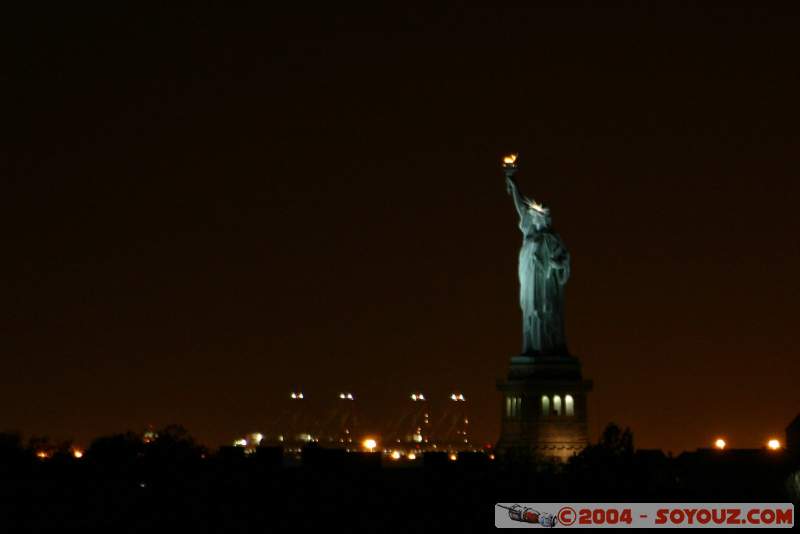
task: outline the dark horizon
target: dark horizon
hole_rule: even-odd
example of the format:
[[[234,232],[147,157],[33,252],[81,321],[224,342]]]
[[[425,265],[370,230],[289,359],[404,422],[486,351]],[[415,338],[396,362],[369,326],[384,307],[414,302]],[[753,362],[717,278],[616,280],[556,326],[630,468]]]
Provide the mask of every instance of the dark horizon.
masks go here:
[[[583,2],[580,8],[335,11],[149,11],[117,6],[98,12],[72,8],[8,16],[2,32],[10,54],[2,73],[5,133],[0,159],[3,240],[0,429],[87,442],[99,435],[178,422],[209,447],[262,428],[295,388],[315,396],[354,391],[367,418],[399,413],[413,390],[440,399],[457,389],[469,399],[475,444],[497,440],[501,405],[495,384],[521,347],[516,265],[521,236],[499,163],[505,152],[520,152],[519,184],[524,193],[547,205],[572,257],[572,277],[566,289],[566,328],[569,345],[595,386],[588,400],[591,439],[610,421],[632,429],[637,447],[678,451],[707,447],[721,434],[732,448],[760,447],[800,413],[800,363],[794,348],[800,255],[796,223],[799,76],[795,67],[797,13],[770,8],[594,8]]]

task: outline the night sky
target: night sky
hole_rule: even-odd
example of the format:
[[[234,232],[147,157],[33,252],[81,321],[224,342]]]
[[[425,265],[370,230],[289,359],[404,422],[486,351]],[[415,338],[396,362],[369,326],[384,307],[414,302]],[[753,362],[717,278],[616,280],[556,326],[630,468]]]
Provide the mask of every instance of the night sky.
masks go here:
[[[573,9],[416,9],[275,8],[262,12],[105,7],[103,11],[67,9],[11,14],[2,17],[0,192],[2,255],[0,276],[0,428],[85,442],[98,435],[178,422],[211,447],[267,425],[298,387],[323,411],[339,390],[354,391],[364,420],[393,420],[416,389],[441,402],[456,388],[468,398],[475,442],[494,442],[499,434],[500,399],[494,386],[521,345],[516,259],[522,239],[499,165],[502,154],[519,150],[521,191],[550,207],[555,227],[573,255],[565,318],[569,344],[596,387],[590,398],[590,435],[594,439],[609,420],[632,428],[637,446],[676,451],[706,446],[720,433],[735,447],[759,446],[800,412],[797,303],[800,292],[797,204],[800,127],[797,14],[774,9],[595,8],[588,3]]]

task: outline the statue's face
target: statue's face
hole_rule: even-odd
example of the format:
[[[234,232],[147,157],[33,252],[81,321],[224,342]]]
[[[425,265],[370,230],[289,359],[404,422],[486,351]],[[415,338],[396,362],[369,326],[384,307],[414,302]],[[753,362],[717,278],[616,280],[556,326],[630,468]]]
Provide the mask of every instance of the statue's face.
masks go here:
[[[540,209],[529,208],[528,212],[533,226],[537,229],[542,229],[550,227],[550,219],[549,212],[546,208]]]

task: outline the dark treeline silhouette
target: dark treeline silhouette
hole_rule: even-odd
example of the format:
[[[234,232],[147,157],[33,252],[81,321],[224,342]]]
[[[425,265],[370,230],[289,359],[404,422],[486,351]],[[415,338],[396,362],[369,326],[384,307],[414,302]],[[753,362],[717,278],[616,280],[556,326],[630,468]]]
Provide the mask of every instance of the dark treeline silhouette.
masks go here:
[[[274,528],[283,530],[341,525],[354,530],[415,532],[439,527],[469,532],[493,528],[495,502],[723,502],[798,502],[798,457],[789,451],[723,451],[701,450],[674,458],[659,451],[635,450],[631,431],[612,424],[605,429],[599,441],[563,465],[538,463],[524,455],[510,455],[492,460],[483,453],[463,453],[453,462],[443,453],[426,453],[420,462],[389,462],[379,454],[353,453],[313,446],[305,448],[299,461],[275,447],[262,447],[249,454],[239,447],[224,447],[212,452],[198,444],[183,427],[172,425],[145,436],[129,432],[95,439],[79,458],[70,443],[52,444],[44,438],[32,438],[26,443],[19,434],[0,434],[0,531],[81,528],[103,528],[110,532],[130,532],[169,527],[195,532],[232,532]]]

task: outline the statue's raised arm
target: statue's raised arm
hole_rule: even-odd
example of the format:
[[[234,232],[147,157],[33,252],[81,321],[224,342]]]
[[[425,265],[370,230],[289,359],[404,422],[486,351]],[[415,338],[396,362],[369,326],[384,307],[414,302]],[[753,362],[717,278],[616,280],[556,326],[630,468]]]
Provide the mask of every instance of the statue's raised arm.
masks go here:
[[[507,191],[512,196],[517,212],[521,220],[523,218],[528,202],[519,191],[519,189],[513,177],[507,174],[506,179]]]
[[[523,218],[527,208],[528,201],[520,192],[517,184],[513,177],[517,169],[516,161],[517,155],[513,154],[505,157],[503,166],[506,182],[507,192],[511,195],[520,219]]]

